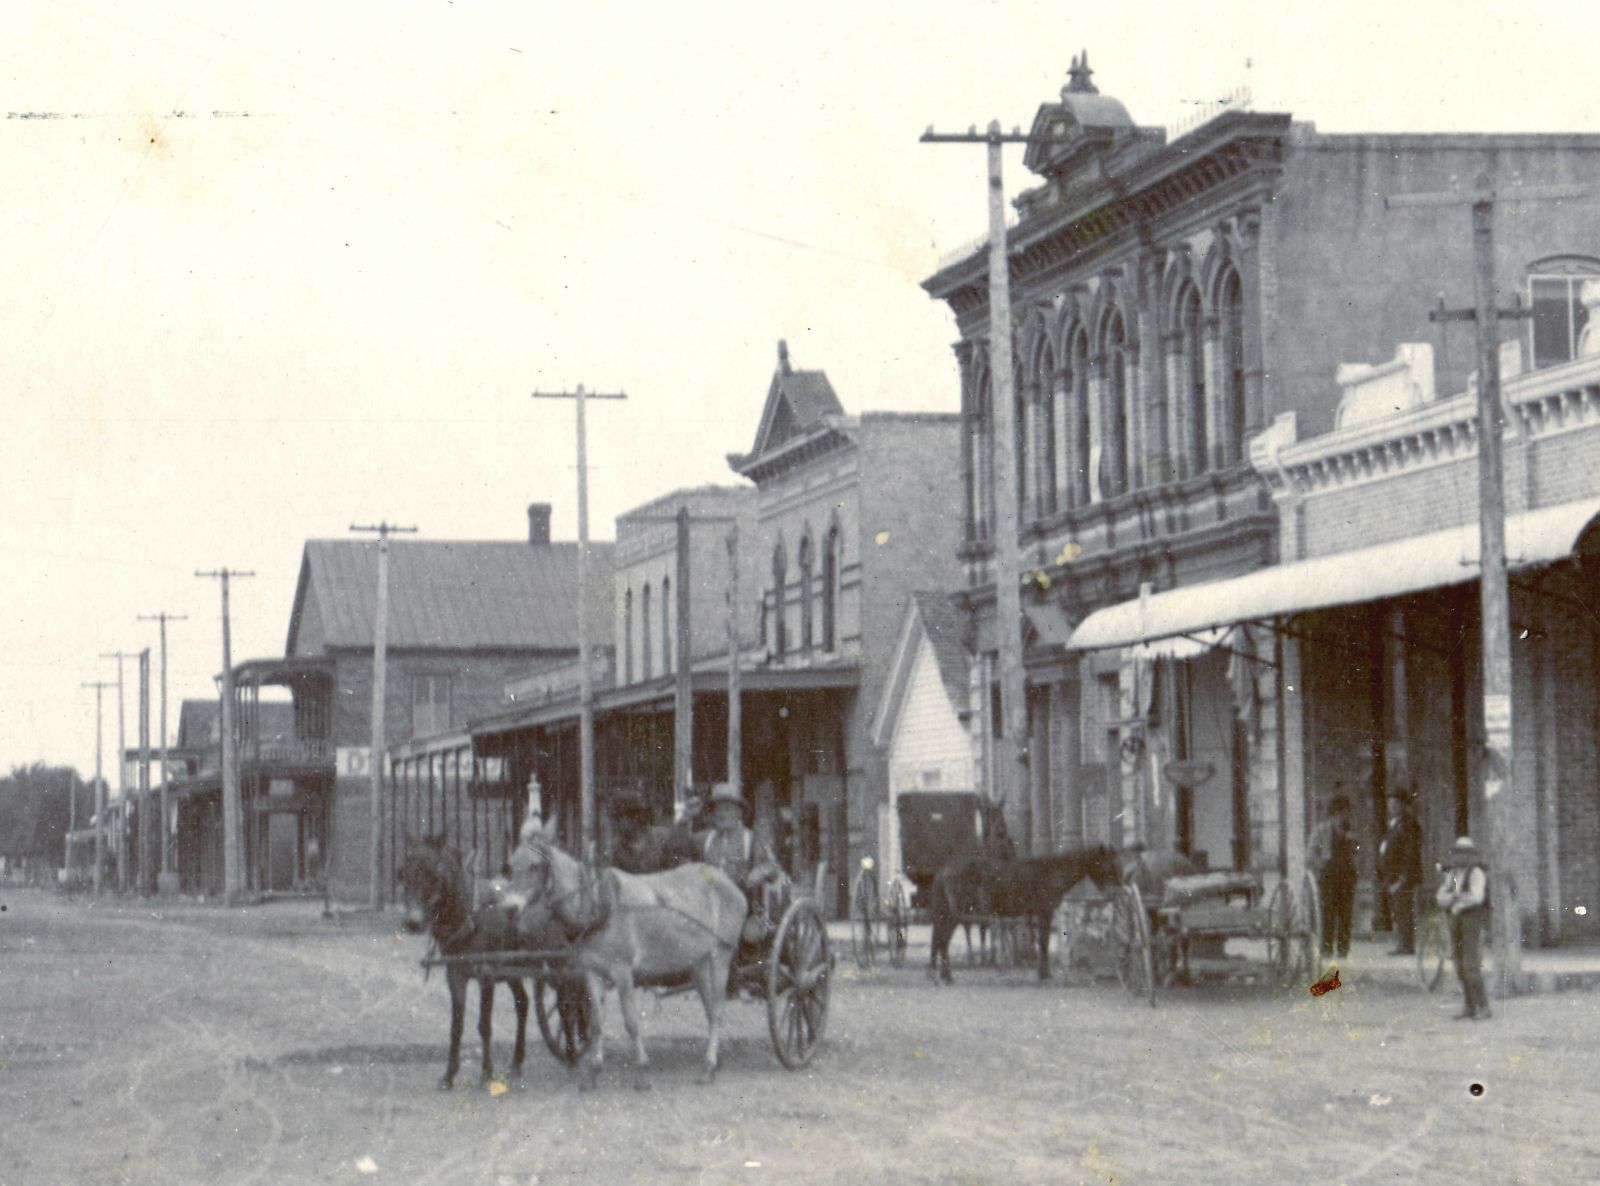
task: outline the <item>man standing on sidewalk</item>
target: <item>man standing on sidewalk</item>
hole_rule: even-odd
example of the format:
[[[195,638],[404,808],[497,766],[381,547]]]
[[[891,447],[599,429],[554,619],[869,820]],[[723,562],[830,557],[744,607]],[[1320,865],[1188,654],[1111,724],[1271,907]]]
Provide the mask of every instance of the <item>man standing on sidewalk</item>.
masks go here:
[[[1458,838],[1446,861],[1446,874],[1436,897],[1437,905],[1447,912],[1454,957],[1464,993],[1464,1008],[1455,1019],[1487,1020],[1491,1014],[1482,974],[1482,943],[1489,919],[1490,901],[1487,869],[1476,846],[1469,836]]]
[[[1357,875],[1355,855],[1357,844],[1350,827],[1349,802],[1343,795],[1336,795],[1330,806],[1330,817],[1320,824],[1312,836],[1310,858],[1318,874],[1322,911],[1322,934],[1323,954],[1343,958],[1348,955],[1351,936],[1353,903]]]
[[[1380,846],[1378,857],[1378,876],[1388,895],[1395,945],[1390,954],[1403,955],[1414,953],[1415,921],[1415,891],[1422,881],[1420,831],[1406,795],[1398,793],[1390,800],[1388,829]]]

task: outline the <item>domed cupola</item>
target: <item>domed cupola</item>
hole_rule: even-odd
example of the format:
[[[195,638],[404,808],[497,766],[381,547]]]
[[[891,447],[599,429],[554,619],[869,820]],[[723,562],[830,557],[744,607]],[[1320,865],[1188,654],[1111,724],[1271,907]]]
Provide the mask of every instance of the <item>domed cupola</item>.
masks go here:
[[[1093,72],[1089,66],[1086,50],[1073,58],[1068,83],[1062,88],[1060,101],[1041,105],[1032,124],[1031,137],[1024,159],[1026,166],[1037,175],[1052,177],[1066,171],[1087,152],[1110,147],[1137,132],[1136,126],[1120,100],[1100,94],[1091,80]]]

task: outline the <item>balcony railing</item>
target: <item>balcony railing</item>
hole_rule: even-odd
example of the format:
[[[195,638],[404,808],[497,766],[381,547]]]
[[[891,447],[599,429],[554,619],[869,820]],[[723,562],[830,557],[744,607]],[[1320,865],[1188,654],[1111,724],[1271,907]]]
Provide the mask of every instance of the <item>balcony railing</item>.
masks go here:
[[[325,738],[270,738],[266,739],[245,739],[240,746],[240,760],[247,763],[293,765],[331,765],[334,759],[334,751],[330,740]]]

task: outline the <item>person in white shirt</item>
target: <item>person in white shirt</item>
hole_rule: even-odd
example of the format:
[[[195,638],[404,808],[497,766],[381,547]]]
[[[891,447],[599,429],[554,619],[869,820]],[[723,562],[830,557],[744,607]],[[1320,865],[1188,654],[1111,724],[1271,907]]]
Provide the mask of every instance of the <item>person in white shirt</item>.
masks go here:
[[[1459,837],[1446,859],[1446,874],[1436,896],[1438,906],[1447,913],[1455,962],[1464,993],[1464,1006],[1457,1019],[1486,1020],[1492,1015],[1484,985],[1482,970],[1482,946],[1490,909],[1488,873],[1484,860],[1470,836]]]

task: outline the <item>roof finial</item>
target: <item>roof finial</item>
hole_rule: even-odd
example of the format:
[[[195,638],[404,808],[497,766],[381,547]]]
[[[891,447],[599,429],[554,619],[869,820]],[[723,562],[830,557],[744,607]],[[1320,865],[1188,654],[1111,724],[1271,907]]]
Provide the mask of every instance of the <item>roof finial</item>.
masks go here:
[[[1098,94],[1098,89],[1090,80],[1093,73],[1088,64],[1086,48],[1080,55],[1073,58],[1066,93],[1081,93]]]
[[[787,344],[786,340],[780,339],[778,343],[778,357],[780,373],[787,375],[792,373]]]

